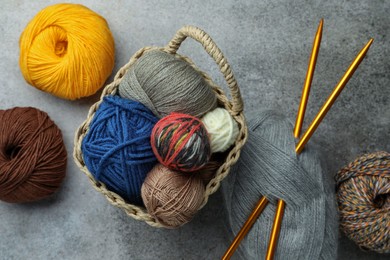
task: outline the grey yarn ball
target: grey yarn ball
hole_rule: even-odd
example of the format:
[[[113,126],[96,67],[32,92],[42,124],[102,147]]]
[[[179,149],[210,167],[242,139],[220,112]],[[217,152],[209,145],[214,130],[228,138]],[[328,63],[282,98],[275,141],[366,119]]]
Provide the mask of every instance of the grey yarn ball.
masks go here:
[[[295,143],[292,124],[283,116],[271,111],[260,113],[257,119],[249,122],[249,135],[248,140],[241,153],[239,160],[230,173],[222,183],[222,191],[225,202],[228,227],[233,233],[230,238],[230,243],[250,214],[261,196],[266,196],[270,201],[261,215],[242,242],[235,255],[236,259],[265,259],[268,244],[278,198],[284,199],[286,205],[280,235],[275,253],[275,259],[336,259],[337,253],[338,225],[337,211],[333,184],[326,171],[321,164],[321,159],[318,153],[308,145],[300,155],[295,154]]]
[[[182,113],[200,117],[217,106],[217,99],[215,93],[200,74],[188,63],[170,54],[157,50],[153,50],[143,54],[125,75],[119,86],[119,96],[134,100],[142,103],[146,106],[157,116],[161,118],[173,112]]]

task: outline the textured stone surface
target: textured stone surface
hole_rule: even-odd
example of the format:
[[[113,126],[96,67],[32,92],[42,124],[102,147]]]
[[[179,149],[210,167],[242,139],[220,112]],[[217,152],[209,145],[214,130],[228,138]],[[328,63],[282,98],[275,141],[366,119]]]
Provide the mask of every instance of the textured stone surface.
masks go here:
[[[141,47],[151,45],[164,46],[180,27],[187,24],[197,25],[209,33],[224,52],[232,66],[241,87],[246,106],[247,118],[253,118],[261,107],[283,110],[294,121],[298,105],[314,34],[320,18],[325,18],[323,37],[305,123],[306,127],[358,52],[372,36],[375,40],[367,56],[313,137],[322,146],[331,170],[329,174],[333,176],[337,170],[361,153],[382,150],[390,151],[390,37],[390,2],[366,0],[360,1],[288,1],[277,0],[267,1],[173,1],[79,1],[106,18],[113,32],[116,42],[116,63],[115,72]],[[105,198],[92,188],[87,178],[78,169],[72,159],[74,131],[86,117],[88,108],[98,99],[99,95],[73,102],[59,99],[30,87],[24,80],[18,66],[18,42],[20,34],[28,22],[38,11],[54,1],[3,1],[0,13],[0,72],[0,109],[18,106],[33,106],[46,111],[63,131],[69,157],[67,176],[61,191],[51,198],[40,202],[22,205],[13,205],[0,202],[0,259],[218,259],[223,253],[228,243],[222,222],[221,195],[217,193],[191,223],[178,230],[158,230],[128,217],[120,210],[110,205]],[[189,56],[219,83],[224,84],[217,68],[198,45],[190,41],[185,43],[181,52]],[[383,255],[363,252],[344,236],[340,238],[339,259],[389,259]]]

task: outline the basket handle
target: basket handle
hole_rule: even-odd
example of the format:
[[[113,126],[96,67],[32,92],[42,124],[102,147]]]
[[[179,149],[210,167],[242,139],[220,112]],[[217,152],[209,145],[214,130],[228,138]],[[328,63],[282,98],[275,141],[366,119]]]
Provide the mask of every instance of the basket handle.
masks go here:
[[[167,51],[172,54],[176,54],[177,51],[184,40],[188,37],[192,38],[198,42],[203,46],[205,50],[213,59],[217,64],[226,81],[231,93],[232,100],[231,100],[233,112],[237,113],[241,113],[243,110],[243,102],[239,88],[230,66],[227,60],[224,56],[222,52],[208,34],[201,29],[197,27],[193,26],[184,26],[179,30],[168,44],[166,48]]]

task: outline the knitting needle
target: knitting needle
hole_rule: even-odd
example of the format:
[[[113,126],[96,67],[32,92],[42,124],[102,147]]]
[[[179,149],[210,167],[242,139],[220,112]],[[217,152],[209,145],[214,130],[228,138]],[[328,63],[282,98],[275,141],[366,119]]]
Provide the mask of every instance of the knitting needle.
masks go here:
[[[264,209],[265,207],[268,203],[268,199],[265,197],[261,197],[254,209],[237,235],[236,236],[222,258],[222,260],[229,260],[237,248],[241,241],[248,232]]]
[[[296,151],[298,154],[302,151],[303,147],[316,129],[323,118],[329,110],[338,96],[353,74],[364,57],[372,43],[373,39],[371,39],[361,51],[352,63],[343,77],[332,93],[323,107],[313,122],[318,118],[320,119],[313,128],[313,123],[312,123],[297,146]],[[298,139],[301,129],[311,84],[312,78],[314,71],[317,56],[320,43],[323,23],[321,19],[314,42],[308,70],[302,96],[301,102],[298,113],[294,132],[294,136]],[[279,199],[276,211],[267,251],[266,258],[268,260],[273,259],[280,231],[282,220],[284,214],[285,202]],[[305,143],[301,142],[306,139]],[[310,130],[312,131],[310,135]]]
[[[313,76],[315,68],[321,41],[322,36],[323,24],[323,19],[321,19],[319,24],[317,30],[314,40],[311,54],[308,67],[305,81],[304,86],[302,92],[301,100],[296,120],[294,131],[294,135],[297,139],[300,135],[309,95]],[[285,203],[283,200],[279,200],[277,206],[273,225],[267,250],[266,259],[269,260],[273,259],[279,235],[282,221],[284,214]]]
[[[323,23],[323,19],[321,19],[314,39],[312,50],[309,62],[305,81],[303,89],[300,103],[297,116],[294,130],[294,134],[295,138],[299,138],[301,131],[304,118],[312,81],[315,68],[321,40],[322,36]]]
[[[296,147],[296,153],[300,153],[305,145],[324,117],[355,71],[364,57],[373,41],[372,38],[361,51],[352,63],[324,105]],[[294,130],[294,135],[297,139],[299,137],[305,112],[313,74],[320,44],[323,24],[323,20],[321,20],[314,40],[313,47],[302,95],[301,101]],[[273,225],[267,250],[266,259],[269,260],[273,259],[280,231],[282,220],[284,213],[285,203],[283,200],[279,200],[277,206]]]
[[[371,38],[368,42],[353,61],[343,76],[340,81],[336,86],[317,115],[316,115],[314,119],[305,133],[296,146],[296,153],[299,154],[301,153],[305,145],[311,137],[337,98],[359,65],[364,58],[367,52],[373,41]]]
[[[301,131],[306,109],[311,85],[319,50],[322,37],[323,23],[323,19],[321,19],[319,24],[317,30],[313,43],[312,51],[310,57],[306,76],[304,84],[302,91],[301,99],[296,120],[295,125],[293,132],[295,138],[299,138]],[[280,232],[281,227],[282,219],[284,215],[285,202],[283,200],[279,200],[277,206],[272,229],[270,236],[266,257],[266,260],[271,260],[274,256],[276,246]]]
[[[285,203],[283,200],[279,200],[277,206],[272,229],[269,241],[268,248],[266,256],[266,260],[271,260],[273,259],[280,232],[281,226],[282,221],[284,213]]]
[[[295,127],[293,133],[297,139],[300,135],[304,118],[309,95],[313,76],[315,68],[319,50],[322,36],[323,26],[323,19],[321,19],[319,24],[317,30],[314,40],[311,54],[308,66],[306,77],[303,89],[300,103],[296,120]],[[273,259],[274,254],[280,231],[282,220],[284,213],[285,203],[283,200],[279,200],[278,202],[271,234],[266,257],[267,260]]]

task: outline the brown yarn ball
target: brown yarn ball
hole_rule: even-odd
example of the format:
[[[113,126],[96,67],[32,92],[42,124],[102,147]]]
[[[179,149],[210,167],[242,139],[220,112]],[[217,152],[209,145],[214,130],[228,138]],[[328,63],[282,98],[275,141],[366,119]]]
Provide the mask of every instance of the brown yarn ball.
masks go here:
[[[205,188],[202,180],[190,174],[175,172],[160,164],[157,164],[148,174],[142,186],[141,192],[142,198],[148,213],[156,219],[156,221],[169,228],[173,228],[178,227],[190,221],[202,204],[205,191]]]
[[[337,198],[339,206],[340,218],[340,226],[346,235],[364,250],[372,250],[381,253],[390,253],[390,153],[384,152],[375,152],[377,153],[363,155],[339,171],[336,177],[337,185]]]
[[[63,141],[61,131],[49,117],[45,112],[30,107],[24,108],[16,108],[5,110],[0,110],[0,200],[12,203],[27,202],[39,200],[44,198],[54,193],[59,187],[65,177],[67,157],[67,153]]]
[[[214,160],[216,161],[211,161],[207,163],[204,167],[197,171],[192,173],[193,174],[201,179],[206,186],[215,176],[218,169],[219,169],[223,162]]]

